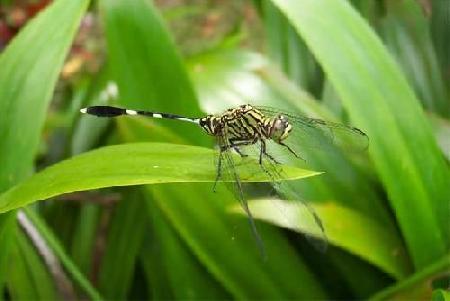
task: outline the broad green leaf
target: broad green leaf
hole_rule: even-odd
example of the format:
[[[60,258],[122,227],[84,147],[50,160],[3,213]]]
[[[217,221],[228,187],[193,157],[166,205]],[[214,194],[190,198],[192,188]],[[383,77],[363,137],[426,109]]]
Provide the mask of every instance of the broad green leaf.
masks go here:
[[[11,43],[0,56],[0,111],[7,112],[0,120],[0,155],[2,162],[0,176],[0,191],[18,182],[30,173],[39,139],[46,111],[63,62],[81,18],[89,2],[88,0],[78,1],[62,0],[56,1],[30,22]]]
[[[366,217],[356,211],[346,208],[334,203],[316,204],[311,205],[320,217],[323,223],[327,237],[331,244],[342,248],[351,253],[360,257],[381,269],[395,278],[398,279],[404,278],[410,271],[410,266],[406,259],[406,252],[402,243],[396,236],[385,227],[376,221]],[[295,202],[291,202],[279,200],[267,199],[253,201],[249,204],[255,217],[273,224],[296,231],[300,231],[309,235],[318,236],[317,229],[306,207],[299,207]],[[287,218],[284,213],[294,214],[293,218]],[[241,212],[240,208],[233,208]]]
[[[288,18],[299,33],[324,69],[341,98],[355,125],[365,129],[370,138],[370,153],[376,168],[386,189],[416,268],[422,267],[443,255],[449,243],[450,236],[448,227],[447,204],[450,191],[450,178],[449,171],[439,151],[419,102],[395,63],[374,33],[346,1],[318,0],[293,1],[289,0],[272,0]]]
[[[104,147],[93,151],[87,152],[56,164],[38,173],[6,192],[0,196],[0,212],[4,212],[21,207],[38,200],[47,199],[65,193],[84,190],[115,186],[124,186],[146,184],[184,182],[214,182],[216,174],[216,168],[213,163],[214,151],[206,148],[182,145],[155,143],[137,143]],[[262,182],[271,180],[262,172],[255,172],[256,165],[248,164],[243,159],[241,166],[250,167],[241,169],[248,172],[240,174],[242,181],[253,182]],[[298,179],[316,175],[319,173],[285,166],[286,179]]]
[[[5,112],[0,119],[0,156],[2,160],[0,167],[0,193],[20,181],[32,171],[33,163],[47,107],[49,102],[60,70],[81,18],[89,2],[88,0],[77,1],[61,0],[54,2],[27,24],[0,55],[0,111]],[[10,240],[4,240],[5,231],[14,231],[13,227],[7,227],[11,230],[3,229],[1,239],[2,247],[0,251],[0,288],[3,282],[6,266],[5,262]],[[0,220],[5,220],[7,216],[2,216]]]

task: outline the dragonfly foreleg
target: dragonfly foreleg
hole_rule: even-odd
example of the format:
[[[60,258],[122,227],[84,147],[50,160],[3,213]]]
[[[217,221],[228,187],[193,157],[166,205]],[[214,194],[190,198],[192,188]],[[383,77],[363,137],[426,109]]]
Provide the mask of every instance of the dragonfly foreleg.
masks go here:
[[[248,157],[248,155],[243,153],[238,146],[234,145],[233,148],[242,158],[247,157]]]
[[[281,164],[275,158],[266,151],[266,146],[265,141],[261,139],[260,142],[260,151],[259,164],[262,165],[262,159],[263,155],[265,156],[274,162],[274,163],[279,164]]]
[[[293,154],[298,158],[306,162],[306,160],[299,155],[286,144],[281,141],[278,141],[278,145],[279,144],[285,147]]]

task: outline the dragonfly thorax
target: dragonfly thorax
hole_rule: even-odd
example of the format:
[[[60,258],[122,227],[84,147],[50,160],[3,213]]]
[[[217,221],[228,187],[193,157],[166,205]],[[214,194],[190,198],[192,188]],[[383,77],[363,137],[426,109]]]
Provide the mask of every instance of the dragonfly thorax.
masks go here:
[[[209,115],[200,119],[199,124],[209,135],[223,137],[231,142],[237,142],[241,144],[245,144],[244,142],[248,142],[247,144],[251,144],[261,139],[271,139],[277,142],[281,142],[287,138],[292,129],[292,126],[285,115],[280,114],[273,117],[266,116],[259,110],[250,105],[243,105],[236,108],[228,110],[220,115]]]

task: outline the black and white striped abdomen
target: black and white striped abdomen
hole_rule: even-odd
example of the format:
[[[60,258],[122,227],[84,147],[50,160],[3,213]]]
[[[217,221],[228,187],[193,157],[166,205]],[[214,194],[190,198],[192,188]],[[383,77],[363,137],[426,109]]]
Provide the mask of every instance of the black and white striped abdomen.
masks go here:
[[[86,108],[80,109],[81,113],[84,113],[101,117],[115,117],[123,115],[129,115],[133,116],[137,115],[149,117],[154,118],[167,119],[171,119],[185,121],[194,123],[199,124],[199,118],[190,118],[178,115],[166,113],[137,110],[127,109],[109,106],[92,106]]]

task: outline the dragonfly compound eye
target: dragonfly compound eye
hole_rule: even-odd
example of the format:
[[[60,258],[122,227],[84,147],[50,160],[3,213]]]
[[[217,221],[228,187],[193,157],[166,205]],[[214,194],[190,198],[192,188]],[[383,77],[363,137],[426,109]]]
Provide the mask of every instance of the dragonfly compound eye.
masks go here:
[[[278,116],[277,116],[273,122],[272,128],[271,131],[271,137],[273,140],[280,141],[286,139],[292,129],[292,126],[290,125],[288,120],[286,116],[280,115]]]

